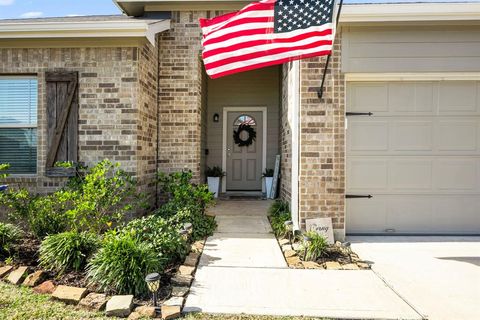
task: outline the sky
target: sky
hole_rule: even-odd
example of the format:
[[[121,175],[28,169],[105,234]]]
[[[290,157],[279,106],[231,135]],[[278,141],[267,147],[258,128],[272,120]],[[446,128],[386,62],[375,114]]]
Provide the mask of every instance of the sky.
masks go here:
[[[88,15],[98,15],[121,14],[120,10],[115,5],[112,0],[0,0],[0,19],[28,18],[49,17],[69,16]],[[385,2],[444,2],[445,0],[425,0],[421,1],[417,0],[345,0],[346,3],[355,3],[374,2],[378,3]],[[449,2],[454,2],[451,0],[447,0]],[[479,0],[471,2],[478,2]]]

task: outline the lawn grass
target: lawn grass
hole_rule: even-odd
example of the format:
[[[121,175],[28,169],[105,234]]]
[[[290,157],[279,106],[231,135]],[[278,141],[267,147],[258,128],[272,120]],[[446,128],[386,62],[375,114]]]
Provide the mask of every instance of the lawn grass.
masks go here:
[[[0,282],[0,319],[5,320],[20,320],[67,319],[107,319],[112,320],[113,318],[104,316],[100,313],[91,312],[66,305],[60,302],[52,301],[49,295],[35,294],[30,288],[24,287],[17,287],[6,283]]]
[[[106,317],[101,313],[87,311],[74,306],[70,306],[56,301],[52,301],[49,295],[43,295],[34,293],[30,288],[13,286],[0,281],[0,320],[42,320],[47,319],[64,320],[96,319],[113,320],[117,318]],[[312,320],[315,318],[293,317],[254,316],[244,315],[212,315],[197,313],[187,315],[182,319],[187,320]]]

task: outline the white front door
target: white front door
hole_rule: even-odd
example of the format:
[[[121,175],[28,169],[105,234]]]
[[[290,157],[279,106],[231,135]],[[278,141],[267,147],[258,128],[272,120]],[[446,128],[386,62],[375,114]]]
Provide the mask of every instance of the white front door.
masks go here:
[[[392,82],[350,82],[347,87],[347,112],[373,112],[373,116],[348,116],[347,143],[347,194],[360,195],[374,195],[372,199],[347,199],[347,233],[418,233],[435,234],[456,233],[461,234],[480,233],[480,81],[424,81]]]
[[[261,175],[262,171],[263,129],[263,115],[261,111],[246,112],[230,111],[227,114],[227,150],[226,185],[227,191],[261,191],[262,187]],[[256,132],[256,137],[252,144],[245,146],[239,146],[234,140],[234,133],[242,123],[248,125]],[[240,139],[247,140],[248,136],[248,132],[244,131],[240,135]]]

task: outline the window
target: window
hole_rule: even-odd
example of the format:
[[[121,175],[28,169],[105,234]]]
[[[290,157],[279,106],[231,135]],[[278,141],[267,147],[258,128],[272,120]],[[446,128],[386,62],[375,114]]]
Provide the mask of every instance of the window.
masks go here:
[[[37,167],[37,116],[38,86],[37,79],[33,77],[4,77],[0,76],[0,163],[9,163],[11,166],[8,172],[12,174],[32,174],[36,173]]]
[[[240,115],[234,122],[234,126],[245,125],[255,126],[256,124],[256,122],[254,118],[248,115]]]

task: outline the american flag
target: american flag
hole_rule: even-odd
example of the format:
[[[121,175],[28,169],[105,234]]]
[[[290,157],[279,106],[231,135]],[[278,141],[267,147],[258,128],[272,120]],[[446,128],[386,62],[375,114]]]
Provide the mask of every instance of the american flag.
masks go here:
[[[231,74],[283,63],[294,60],[330,54],[334,37],[335,25],[333,20],[335,8],[335,0],[263,0],[248,5],[239,11],[209,19],[200,19],[203,36],[202,42],[204,49],[202,54],[207,74],[213,79]]]

